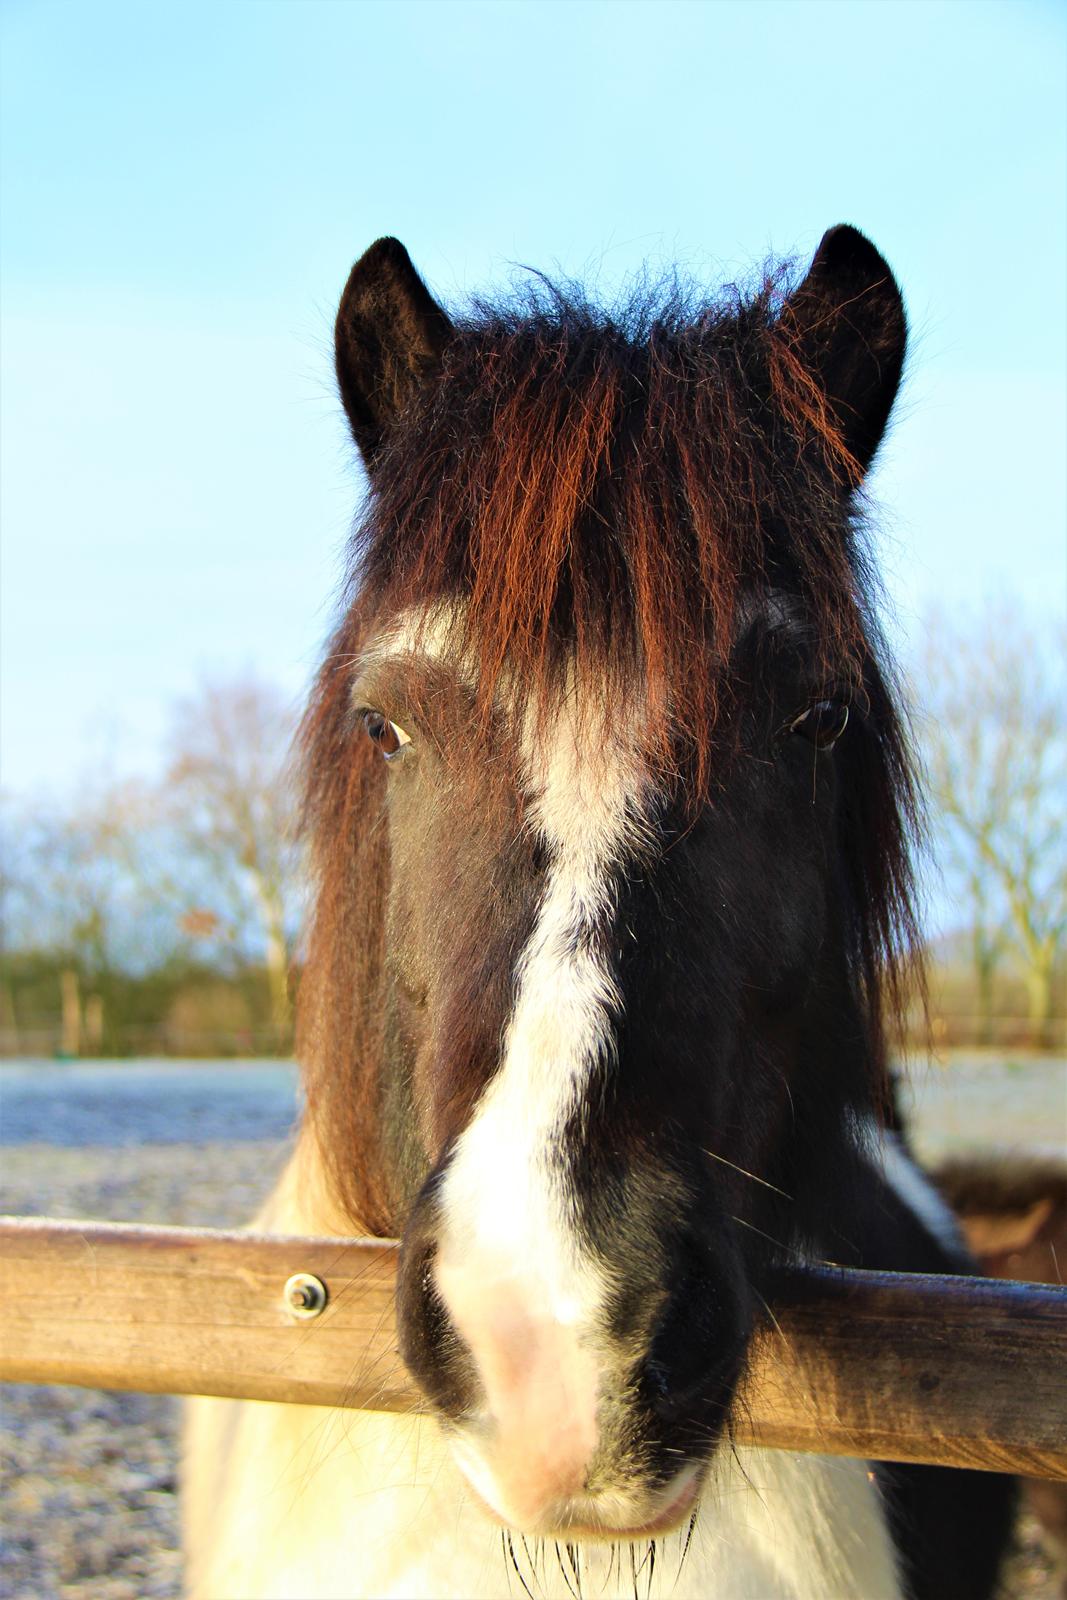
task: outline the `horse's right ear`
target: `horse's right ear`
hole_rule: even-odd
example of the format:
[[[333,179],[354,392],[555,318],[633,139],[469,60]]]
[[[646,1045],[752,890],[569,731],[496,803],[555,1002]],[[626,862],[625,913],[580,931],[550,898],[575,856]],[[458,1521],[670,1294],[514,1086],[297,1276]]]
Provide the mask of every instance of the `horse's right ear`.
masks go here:
[[[404,411],[435,371],[453,326],[416,272],[402,243],[388,236],[374,243],[354,265],[341,299],[335,326],[335,358],[339,390],[356,442],[368,466],[372,464],[393,421]]]

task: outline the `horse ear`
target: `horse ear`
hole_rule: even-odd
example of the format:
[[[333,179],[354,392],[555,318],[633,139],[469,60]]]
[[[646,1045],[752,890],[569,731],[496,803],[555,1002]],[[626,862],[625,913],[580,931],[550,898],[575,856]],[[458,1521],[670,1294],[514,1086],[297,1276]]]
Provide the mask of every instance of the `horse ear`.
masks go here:
[[[851,225],[838,225],[824,234],[806,278],[783,306],[783,316],[801,358],[824,389],[845,445],[865,472],[882,437],[899,386],[906,345],[906,320],[901,294],[890,268],[869,240]]]
[[[452,332],[452,324],[416,272],[402,243],[386,236],[372,245],[354,265],[342,296],[335,325],[335,360],[340,393],[354,436],[367,465],[371,465],[393,421],[415,397],[439,365],[441,354]]]

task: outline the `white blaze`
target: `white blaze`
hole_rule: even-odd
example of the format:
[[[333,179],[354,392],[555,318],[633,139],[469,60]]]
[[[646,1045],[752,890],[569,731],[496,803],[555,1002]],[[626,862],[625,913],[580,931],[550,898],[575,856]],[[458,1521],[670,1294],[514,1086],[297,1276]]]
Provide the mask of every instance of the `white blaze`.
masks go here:
[[[480,1494],[512,1525],[533,1527],[553,1503],[580,1493],[597,1441],[598,1363],[595,1340],[609,1286],[601,1265],[581,1244],[571,1175],[562,1148],[564,1133],[581,1108],[597,1063],[612,1056],[620,995],[599,939],[588,935],[613,913],[617,865],[644,845],[651,782],[641,746],[641,706],[608,701],[604,686],[572,683],[553,716],[529,715],[523,737],[523,783],[529,799],[527,824],[543,842],[548,864],[535,924],[515,969],[515,1002],[502,1039],[501,1059],[456,1146],[439,1194],[441,1225],[434,1271],[451,1320],[473,1355],[486,1405],[474,1428],[452,1438],[457,1459]],[[443,658],[466,676],[466,664],[454,655],[455,614],[447,606],[426,614],[402,615],[362,662],[406,652]]]
[[[595,1445],[596,1363],[587,1342],[607,1289],[600,1266],[582,1249],[562,1144],[566,1128],[580,1108],[595,1065],[611,1052],[619,994],[597,940],[582,935],[612,911],[615,867],[641,843],[646,782],[629,718],[606,711],[596,728],[571,696],[547,729],[525,741],[531,824],[547,846],[548,866],[536,923],[517,967],[515,1004],[506,1030],[501,1061],[458,1144],[442,1187],[442,1230],[436,1279],[454,1322],[474,1354],[486,1391],[489,1413],[501,1431],[538,1411],[558,1429],[561,1416],[574,1419],[559,1462],[559,1482],[576,1475]]]

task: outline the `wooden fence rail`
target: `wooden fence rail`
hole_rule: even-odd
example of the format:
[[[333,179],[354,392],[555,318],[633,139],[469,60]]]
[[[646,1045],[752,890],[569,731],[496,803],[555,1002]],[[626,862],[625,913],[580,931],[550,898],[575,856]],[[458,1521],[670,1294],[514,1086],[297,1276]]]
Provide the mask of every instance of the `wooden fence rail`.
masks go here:
[[[0,1217],[0,1379],[158,1392],[193,1393],[382,1410],[412,1410],[421,1402],[396,1352],[393,1300],[396,1247],[390,1243]],[[739,1416],[738,1436],[770,1447],[1021,1472],[1067,1479],[1067,1290],[986,1280],[871,1273],[823,1267],[784,1273],[774,1296],[774,1321],[759,1334]],[[296,1273],[310,1273],[327,1287],[326,1309],[312,1320],[295,1320],[282,1291]]]

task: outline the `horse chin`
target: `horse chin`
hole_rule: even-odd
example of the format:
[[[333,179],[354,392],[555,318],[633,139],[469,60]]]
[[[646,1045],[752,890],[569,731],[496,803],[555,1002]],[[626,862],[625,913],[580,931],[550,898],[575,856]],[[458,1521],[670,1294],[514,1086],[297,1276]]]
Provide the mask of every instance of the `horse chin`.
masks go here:
[[[703,1465],[694,1463],[679,1472],[659,1493],[650,1500],[636,1522],[625,1512],[620,1518],[615,1515],[607,1497],[590,1497],[591,1518],[582,1506],[575,1507],[576,1516],[565,1523],[559,1531],[573,1538],[597,1538],[609,1540],[651,1538],[674,1531],[690,1520],[698,1501],[703,1479]]]
[[[524,1536],[570,1540],[597,1540],[612,1541],[655,1537],[676,1530],[690,1519],[698,1502],[707,1464],[691,1461],[658,1490],[650,1491],[640,1485],[560,1496],[533,1511],[510,1504],[483,1460],[461,1437],[454,1435],[450,1441],[453,1457],[474,1502],[494,1523]]]

